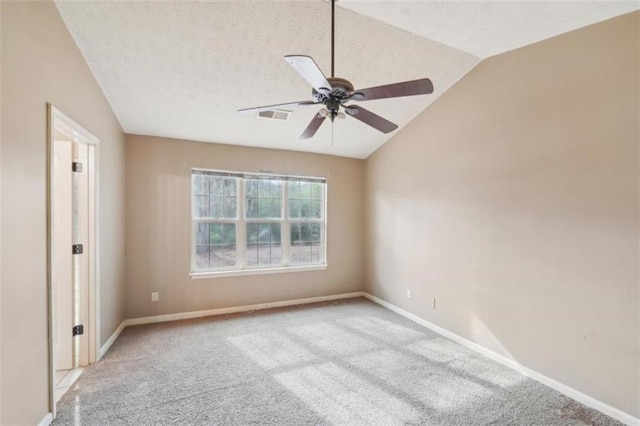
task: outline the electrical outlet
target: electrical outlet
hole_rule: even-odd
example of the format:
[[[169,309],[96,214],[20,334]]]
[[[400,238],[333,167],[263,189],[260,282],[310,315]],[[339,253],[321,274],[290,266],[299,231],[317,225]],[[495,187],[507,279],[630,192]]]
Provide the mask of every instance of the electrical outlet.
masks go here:
[[[435,309],[436,307],[436,299],[435,297],[431,297],[429,300],[429,304],[432,309]]]
[[[411,289],[407,289],[406,292],[406,294],[407,298],[411,299],[412,297],[412,291]]]
[[[151,300],[152,302],[156,302],[159,301],[159,292],[151,292]]]

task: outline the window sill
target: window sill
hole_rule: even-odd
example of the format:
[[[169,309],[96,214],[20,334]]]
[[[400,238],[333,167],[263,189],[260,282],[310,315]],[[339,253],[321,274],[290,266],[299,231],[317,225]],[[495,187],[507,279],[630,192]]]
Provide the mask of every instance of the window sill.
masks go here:
[[[265,268],[257,269],[235,270],[228,270],[213,272],[193,272],[189,274],[192,279],[206,279],[228,277],[257,275],[274,274],[298,272],[304,272],[326,270],[329,266],[326,264],[322,264],[318,265],[298,266],[287,267]]]

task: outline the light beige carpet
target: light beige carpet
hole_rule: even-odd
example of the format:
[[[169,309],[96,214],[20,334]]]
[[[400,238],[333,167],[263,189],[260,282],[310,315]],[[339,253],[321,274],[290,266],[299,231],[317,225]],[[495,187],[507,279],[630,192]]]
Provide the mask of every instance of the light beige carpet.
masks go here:
[[[386,425],[405,424],[418,425],[615,425],[616,421],[516,372],[364,299],[349,300],[126,328],[102,360],[87,369],[76,383],[61,399],[55,424],[102,425],[200,424],[233,425],[267,424],[278,425]]]

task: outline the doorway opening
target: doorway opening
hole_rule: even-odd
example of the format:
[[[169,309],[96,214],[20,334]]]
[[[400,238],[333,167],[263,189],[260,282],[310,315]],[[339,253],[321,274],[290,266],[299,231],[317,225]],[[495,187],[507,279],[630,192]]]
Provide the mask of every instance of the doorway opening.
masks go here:
[[[50,408],[54,418],[56,414],[56,404],[62,395],[80,375],[83,368],[97,360],[99,338],[96,324],[97,314],[97,207],[96,203],[97,183],[97,157],[98,139],[55,107],[49,104],[48,191],[49,330]]]

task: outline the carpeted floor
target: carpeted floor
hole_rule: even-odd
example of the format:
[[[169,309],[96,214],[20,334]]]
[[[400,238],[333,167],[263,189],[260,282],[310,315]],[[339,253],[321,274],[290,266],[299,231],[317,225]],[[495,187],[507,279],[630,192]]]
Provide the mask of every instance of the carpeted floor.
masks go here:
[[[182,424],[248,425],[252,424],[295,425],[327,424],[344,425],[392,425],[396,424],[447,425],[612,425],[620,423],[516,372],[364,299],[352,299],[341,301],[150,325],[127,327],[102,360],[89,368],[59,402],[55,425]]]

